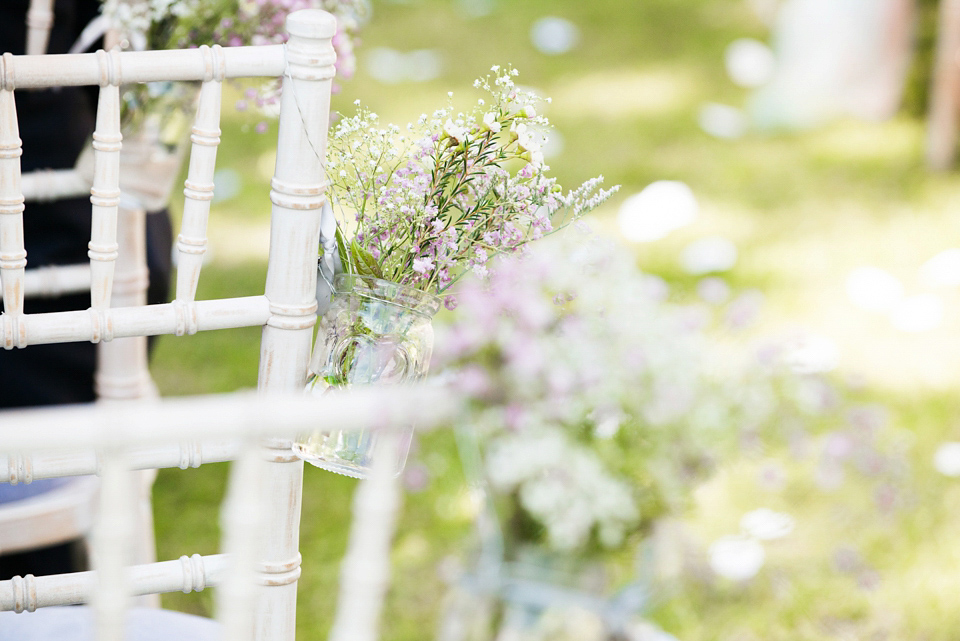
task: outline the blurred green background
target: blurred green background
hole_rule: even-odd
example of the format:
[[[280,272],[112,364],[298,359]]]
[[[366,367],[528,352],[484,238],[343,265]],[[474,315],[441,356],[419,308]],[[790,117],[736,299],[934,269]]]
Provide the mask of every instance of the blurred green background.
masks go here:
[[[547,160],[562,184],[573,186],[599,173],[622,191],[588,218],[596,231],[617,237],[616,213],[623,200],[655,180],[680,180],[690,185],[700,204],[699,221],[658,242],[634,245],[640,266],[667,279],[679,296],[692,295],[697,279],[681,269],[679,254],[692,240],[717,234],[731,239],[740,251],[736,266],[723,276],[736,288],[759,287],[766,296],[761,331],[800,326],[830,337],[839,345],[839,378],[857,383],[860,395],[891,406],[895,434],[906,446],[913,477],[904,492],[907,509],[878,515],[867,490],[854,483],[835,493],[809,492],[800,484],[773,496],[753,483],[760,460],[733,461],[699,493],[689,530],[705,542],[736,530],[741,513],[761,505],[788,512],[798,520],[797,531],[768,550],[768,565],[750,585],[704,586],[695,581],[676,587],[650,616],[683,640],[955,639],[960,625],[960,549],[953,534],[960,528],[960,484],[932,470],[932,453],[943,440],[959,440],[960,301],[955,290],[944,292],[944,323],[923,333],[900,333],[884,318],[852,307],[845,292],[845,276],[858,265],[876,265],[899,277],[909,292],[923,292],[918,267],[960,238],[960,178],[954,173],[931,174],[923,165],[923,120],[932,30],[928,3],[904,111],[886,123],[843,121],[803,134],[747,135],[735,142],[709,137],[697,124],[698,109],[708,101],[742,106],[747,92],[731,83],[724,69],[723,52],[736,37],[768,39],[769,33],[744,0],[491,0],[482,3],[462,0],[376,0],[372,21],[362,30],[356,77],[342,83],[333,108],[350,113],[357,98],[388,121],[402,124],[445,103],[448,90],[465,109],[472,103],[471,82],[495,64],[514,64],[521,72],[518,82],[554,99],[546,112],[564,141],[562,153]],[[446,587],[438,570],[449,556],[463,556],[473,511],[450,435],[436,434],[421,442],[411,459],[430,474],[426,489],[408,494],[395,547],[394,579],[383,624],[383,639],[395,641],[431,638]],[[229,169],[235,194],[216,203],[210,221],[211,262],[201,279],[199,297],[247,295],[263,288],[269,212],[266,183],[273,170],[272,137],[253,134],[256,116],[225,111],[219,167]],[[303,563],[298,618],[299,639],[326,637],[336,602],[339,561],[345,545],[353,481],[307,467],[301,541]],[[216,392],[256,386],[259,330],[235,330],[159,340],[152,371],[164,395]],[[210,516],[222,495],[226,469],[218,465],[160,475],[155,490],[160,558],[217,550],[217,526]],[[369,74],[368,61],[377,46],[401,51],[434,50],[442,66],[438,77],[424,81],[381,82]],[[541,53],[531,43],[530,28],[546,14],[565,18],[580,28],[579,46],[558,56]],[[840,540],[857,548],[879,578],[866,587],[834,569],[830,557]],[[209,614],[210,594],[165,596],[166,606]]]

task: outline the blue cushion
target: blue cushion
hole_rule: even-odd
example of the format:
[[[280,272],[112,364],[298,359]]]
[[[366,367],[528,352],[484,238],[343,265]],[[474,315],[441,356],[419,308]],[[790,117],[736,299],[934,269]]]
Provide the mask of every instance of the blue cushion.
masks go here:
[[[94,641],[93,610],[86,606],[41,608],[31,613],[0,612],[0,641]],[[148,608],[132,608],[128,613],[126,641],[222,641],[221,626],[214,620],[167,610]]]
[[[32,497],[57,488],[67,484],[74,480],[73,476],[65,478],[59,478],[38,480],[28,484],[22,484],[12,485],[8,483],[0,483],[0,504],[12,502]]]

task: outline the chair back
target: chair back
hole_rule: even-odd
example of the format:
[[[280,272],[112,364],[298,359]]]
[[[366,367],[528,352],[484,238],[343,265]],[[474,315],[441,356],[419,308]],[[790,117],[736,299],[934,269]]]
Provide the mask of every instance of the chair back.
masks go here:
[[[0,318],[0,343],[6,349],[21,349],[40,344],[89,341],[103,344],[161,334],[188,335],[201,331],[252,326],[263,327],[258,387],[262,393],[299,391],[304,385],[316,311],[316,267],[321,208],[325,201],[326,180],[322,168],[335,56],[331,43],[336,20],[324,11],[306,10],[290,14],[287,21],[289,40],[285,45],[133,52],[107,51],[86,54],[3,56],[0,65],[0,276],[5,313]],[[94,169],[90,190],[92,230],[88,245],[90,306],[87,310],[24,314],[27,260],[23,232],[24,199],[15,95],[18,90],[79,85],[99,86],[99,99],[93,143]],[[119,273],[142,281],[147,276],[138,268],[127,274],[122,267],[126,259],[136,264],[143,236],[124,234],[120,214],[120,84],[157,81],[193,81],[201,83],[197,116],[192,129],[189,168],[184,190],[185,202],[176,249],[179,257],[175,301],[149,306],[117,295]],[[265,290],[249,296],[211,300],[195,300],[202,265],[218,144],[222,85],[226,79],[283,76],[275,172],[271,184],[271,236]],[[289,438],[272,438],[258,445],[258,455],[269,462],[260,486],[269,499],[261,519],[270,524],[258,572],[256,630],[271,630],[277,640],[294,638],[296,580],[299,575],[298,533],[302,463],[292,453]],[[100,456],[79,450],[40,456],[17,455],[7,458],[5,479],[13,482],[99,472],[111,476]],[[122,348],[102,360],[97,382],[101,397],[116,399],[144,397],[145,350]],[[138,469],[169,466],[195,466],[210,459],[223,460],[238,454],[230,445],[194,443],[139,453],[129,465]]]
[[[372,476],[360,484],[355,496],[352,529],[342,571],[340,604],[332,636],[334,640],[373,641],[377,636],[377,623],[389,576],[389,552],[400,494],[392,465],[399,436],[392,429],[416,420],[420,429],[448,419],[457,408],[455,401],[438,388],[370,388],[316,398],[298,394],[235,393],[226,395],[9,411],[0,414],[0,455],[16,458],[54,456],[82,450],[96,456],[102,484],[101,503],[95,528],[95,571],[62,575],[17,577],[0,583],[0,639],[6,626],[18,624],[13,612],[33,612],[39,608],[89,602],[94,606],[97,640],[122,639],[131,595],[217,588],[217,615],[223,627],[222,639],[288,641],[295,637],[278,611],[288,578],[299,574],[299,561],[281,567],[273,557],[276,531],[286,526],[272,519],[278,497],[271,494],[276,465],[265,453],[263,439],[285,440],[325,422],[347,431],[377,426],[393,438],[381,438]],[[148,457],[160,458],[176,446],[196,442],[231,442],[235,447],[226,497],[221,511],[222,553],[130,566],[134,495],[128,474]]]

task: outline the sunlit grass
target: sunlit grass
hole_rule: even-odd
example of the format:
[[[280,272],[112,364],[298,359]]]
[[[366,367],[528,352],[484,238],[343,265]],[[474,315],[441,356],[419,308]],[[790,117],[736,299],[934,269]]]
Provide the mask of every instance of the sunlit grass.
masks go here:
[[[359,72],[334,99],[334,108],[349,113],[358,98],[388,121],[402,124],[443,104],[450,89],[463,108],[473,104],[471,81],[494,65],[512,63],[521,70],[520,82],[554,99],[547,112],[566,142],[563,154],[549,161],[562,184],[572,186],[598,173],[623,186],[621,193],[592,216],[593,229],[616,237],[618,204],[656,179],[682,180],[690,185],[702,206],[699,221],[659,242],[635,247],[638,263],[668,280],[681,295],[691,297],[697,278],[682,271],[679,254],[689,242],[711,234],[731,238],[740,250],[738,264],[725,278],[736,288],[760,287],[768,303],[759,330],[773,334],[802,327],[830,336],[840,345],[841,378],[859,381],[865,395],[893,406],[893,430],[909,442],[912,502],[890,519],[877,516],[868,486],[854,482],[830,495],[802,482],[803,463],[780,494],[758,489],[755,478],[763,457],[735,461],[701,489],[686,531],[700,551],[715,538],[736,532],[740,515],[761,505],[793,514],[798,523],[796,533],[768,548],[768,564],[750,586],[690,583],[655,610],[656,621],[684,640],[954,639],[960,620],[956,604],[960,565],[954,533],[960,530],[960,486],[930,469],[934,450],[943,440],[960,440],[960,408],[954,400],[960,379],[960,300],[956,291],[943,291],[946,321],[936,331],[910,335],[895,329],[887,318],[851,306],[844,283],[849,270],[868,264],[884,268],[902,280],[908,295],[925,292],[917,272],[922,263],[960,238],[960,183],[954,174],[932,175],[922,167],[923,123],[903,116],[886,123],[839,122],[810,133],[747,136],[734,142],[709,138],[695,123],[700,104],[709,100],[741,106],[746,95],[725,79],[722,50],[735,37],[763,35],[759,23],[740,0],[650,0],[645,2],[548,0],[496,3],[493,14],[468,20],[447,0],[376,2],[374,20],[364,32]],[[394,579],[385,616],[386,641],[430,639],[445,588],[437,569],[445,555],[462,552],[470,529],[460,468],[448,436],[427,438],[416,458],[434,475],[425,492],[408,495],[394,553]],[[231,114],[227,106],[219,166],[236,170],[243,180],[238,196],[215,204],[210,223],[211,262],[202,275],[199,297],[246,295],[262,292],[269,203],[265,182],[272,170],[272,135],[242,134],[256,119]],[[339,558],[344,547],[353,482],[309,467],[306,471],[301,548],[304,557],[297,628],[302,639],[324,638],[334,610]],[[155,377],[164,394],[215,392],[255,386],[260,333],[256,329],[160,339],[154,362]],[[214,507],[222,490],[223,468],[215,466],[194,471],[162,473],[155,490],[162,559],[215,548]],[[374,46],[438,49],[445,61],[443,76],[423,84],[382,85],[364,72],[364,51]],[[581,47],[554,58],[537,53],[527,39],[532,21],[546,13],[567,17],[581,27]],[[831,554],[842,542],[857,548],[881,579],[868,590],[832,566]],[[166,604],[207,613],[211,598],[176,595]]]

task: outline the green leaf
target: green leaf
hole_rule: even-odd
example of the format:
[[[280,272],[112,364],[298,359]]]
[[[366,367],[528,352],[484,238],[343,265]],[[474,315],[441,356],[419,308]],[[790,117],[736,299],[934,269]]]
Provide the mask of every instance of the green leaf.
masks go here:
[[[352,259],[346,248],[345,240],[341,229],[338,223],[336,230],[335,237],[337,249],[343,270],[347,274],[355,273],[355,271],[352,267],[353,263]]]
[[[375,277],[379,279],[383,278],[382,270],[370,252],[361,247],[354,238],[350,246],[351,261],[354,265],[357,274],[361,276]]]

